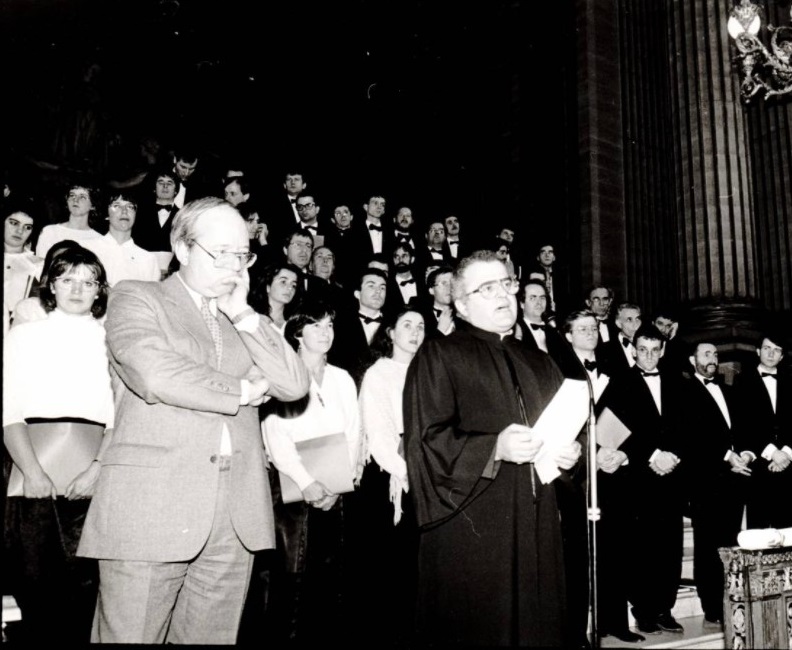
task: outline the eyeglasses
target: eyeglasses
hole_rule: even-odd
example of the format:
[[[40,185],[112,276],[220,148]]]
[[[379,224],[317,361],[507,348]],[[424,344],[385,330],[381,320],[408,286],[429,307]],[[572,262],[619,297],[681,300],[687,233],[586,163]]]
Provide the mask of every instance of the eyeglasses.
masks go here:
[[[572,332],[573,331],[580,333],[588,333],[597,334],[599,330],[598,325],[591,325],[589,326],[577,326],[572,328]]]
[[[304,211],[314,207],[316,203],[306,203],[304,204],[298,204],[297,203],[296,208],[298,212]]]
[[[243,268],[248,268],[256,261],[257,257],[256,253],[246,252],[237,252],[223,251],[216,254],[209,251],[196,240],[190,240],[213,259],[215,268],[235,270],[237,263]]]
[[[468,296],[478,292],[486,300],[493,299],[501,288],[507,295],[515,295],[519,290],[519,284],[515,277],[507,277],[496,280],[485,282],[476,289],[466,294]]]
[[[81,280],[69,277],[57,277],[54,281],[65,289],[70,290],[77,288],[81,290],[92,290],[90,291],[98,290],[100,283],[94,280]]]
[[[300,241],[292,241],[289,245],[290,247],[294,247],[299,249],[303,249],[312,250],[313,246],[312,242]]]

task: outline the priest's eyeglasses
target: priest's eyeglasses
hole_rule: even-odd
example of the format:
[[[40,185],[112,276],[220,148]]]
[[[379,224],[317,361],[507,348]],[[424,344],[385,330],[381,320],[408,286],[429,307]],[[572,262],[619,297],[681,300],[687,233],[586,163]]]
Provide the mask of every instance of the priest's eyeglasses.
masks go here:
[[[213,259],[215,268],[220,268],[234,270],[238,264],[243,268],[248,268],[253,265],[257,258],[257,254],[250,252],[238,252],[222,251],[216,254],[209,251],[196,240],[190,240]]]
[[[487,282],[484,283],[474,290],[467,293],[466,296],[476,293],[478,293],[485,299],[489,300],[497,297],[500,288],[508,295],[515,295],[519,290],[519,283],[516,278],[510,277],[507,277]]]

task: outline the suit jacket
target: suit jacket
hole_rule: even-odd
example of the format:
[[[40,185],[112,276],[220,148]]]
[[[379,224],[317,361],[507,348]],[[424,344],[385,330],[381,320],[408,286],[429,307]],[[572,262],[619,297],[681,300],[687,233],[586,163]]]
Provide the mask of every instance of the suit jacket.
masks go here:
[[[450,249],[445,241],[441,250],[442,256],[442,260],[437,260],[433,258],[425,241],[418,245],[418,247],[415,252],[415,261],[414,265],[415,269],[425,277],[427,269],[432,266],[449,266],[454,267],[457,261],[451,256]]]
[[[629,464],[618,469],[617,473],[627,470],[637,483],[635,487],[642,491],[640,501],[645,503],[645,497],[651,498],[654,505],[661,507],[671,506],[672,495],[675,506],[679,507],[683,489],[682,472],[688,463],[683,462],[668,475],[659,476],[649,467],[649,459],[656,449],[672,452],[684,461],[685,454],[680,429],[681,380],[673,375],[661,374],[660,385],[662,415],[658,410],[650,390],[638,367],[634,366],[610,381],[599,402],[603,408],[608,407],[632,433],[619,448],[628,455]]]
[[[555,327],[547,325],[545,328],[545,337],[549,355],[555,360],[564,355],[569,346]],[[516,326],[520,328],[522,335],[523,344],[532,350],[542,352],[539,347],[535,339],[529,326],[521,317],[517,322]]]
[[[598,353],[598,361],[601,361],[603,365],[602,371],[614,378],[630,370],[635,365],[631,366],[625,355],[624,348],[617,331],[608,342],[598,345],[597,349]]]
[[[142,248],[149,251],[171,251],[170,235],[173,219],[178,210],[176,206],[172,207],[169,215],[164,225],[160,225],[158,213],[159,207],[152,199],[140,203],[132,231],[132,236],[135,243]]]
[[[366,369],[374,362],[374,356],[369,346],[363,326],[357,312],[358,301],[354,300],[354,310],[339,313],[336,318],[334,326],[335,336],[334,341],[328,356],[328,363],[340,367],[349,372],[359,389],[359,387]]]
[[[733,388],[738,400],[738,422],[736,428],[736,441],[740,451],[749,450],[756,454],[759,464],[765,466],[768,462],[761,458],[761,454],[768,445],[773,444],[779,449],[788,446],[792,449],[792,379],[780,371],[777,374],[776,412],[773,410],[769,395],[757,368],[750,368],[741,372],[735,379]]]
[[[101,459],[102,469],[82,533],[78,555],[103,559],[151,561],[185,561],[197,555],[208,538],[212,525],[218,481],[217,463],[223,426],[229,430],[233,455],[231,466],[229,505],[233,526],[244,546],[252,551],[275,547],[272,506],[257,407],[240,405],[241,381],[254,363],[273,384],[268,394],[282,400],[295,400],[306,394],[310,382],[307,370],[293,351],[263,317],[254,333],[239,332],[223,314],[218,315],[224,345],[221,366],[217,367],[213,342],[202,316],[178,275],[158,283],[127,281],[118,283],[111,294],[106,323],[108,351],[114,383],[117,419],[112,441]]]
[[[682,400],[682,423],[681,428],[687,457],[688,473],[691,477],[689,485],[692,495],[732,499],[736,499],[741,487],[745,487],[744,478],[732,472],[730,464],[724,459],[728,451],[740,452],[735,443],[735,433],[734,428],[737,423],[738,409],[734,394],[730,387],[719,383],[728,407],[731,427],[724,418],[714,398],[700,380],[695,376],[683,379]]]

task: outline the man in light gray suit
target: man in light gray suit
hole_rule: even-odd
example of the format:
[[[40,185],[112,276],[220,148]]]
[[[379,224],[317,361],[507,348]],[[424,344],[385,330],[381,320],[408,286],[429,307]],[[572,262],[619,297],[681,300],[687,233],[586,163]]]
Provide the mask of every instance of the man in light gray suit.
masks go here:
[[[274,547],[273,513],[257,407],[269,395],[288,402],[305,396],[310,382],[306,368],[266,319],[247,306],[248,268],[253,262],[246,225],[236,209],[220,199],[206,198],[187,204],[175,217],[171,233],[172,248],[181,268],[163,282],[120,281],[113,289],[106,322],[108,351],[113,373],[117,415],[114,437],[100,460],[102,467],[77,554],[98,559],[101,581],[91,640],[102,643],[235,644],[252,565],[253,551]]]

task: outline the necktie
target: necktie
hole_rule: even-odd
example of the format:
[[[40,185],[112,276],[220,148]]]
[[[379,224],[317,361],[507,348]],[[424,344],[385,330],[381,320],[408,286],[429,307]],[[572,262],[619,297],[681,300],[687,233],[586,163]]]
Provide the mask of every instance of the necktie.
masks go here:
[[[545,324],[541,324],[529,323],[531,329],[535,331],[540,330],[544,331],[546,329],[546,325]]]
[[[370,317],[365,315],[359,312],[359,316],[362,321],[367,325],[373,322],[381,323],[382,321],[382,316],[374,317]]]
[[[656,377],[660,375],[659,371],[655,371],[651,372],[641,370],[641,375],[645,377]]]
[[[403,280],[399,282],[400,286],[405,286],[409,284],[413,284],[416,282],[415,279],[411,278],[409,279]]]
[[[760,373],[760,377],[764,378],[765,377],[769,377],[773,379],[777,380],[777,376],[775,373],[761,372]]]
[[[381,232],[382,232],[382,227],[374,224],[372,223],[368,223],[368,229],[373,231],[374,230]]]
[[[703,382],[705,386],[716,383],[714,379],[709,379],[705,378],[703,381]]]
[[[208,328],[214,344],[216,355],[217,366],[221,364],[223,348],[222,336],[219,323],[216,318],[211,312],[208,298],[202,296],[201,310],[201,314]]]
[[[625,338],[622,339],[622,344],[624,348],[627,348],[631,346],[632,344],[633,343],[629,340]]]
[[[584,359],[583,362],[584,368],[588,371],[592,371],[592,373],[595,369],[596,371],[597,365],[596,361],[591,361],[587,359]]]

